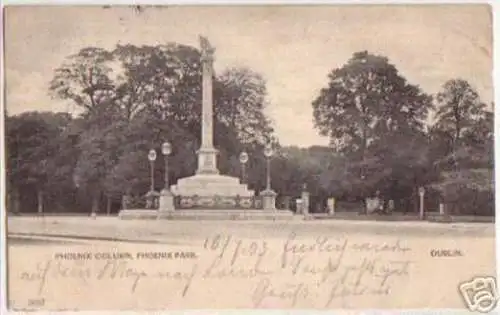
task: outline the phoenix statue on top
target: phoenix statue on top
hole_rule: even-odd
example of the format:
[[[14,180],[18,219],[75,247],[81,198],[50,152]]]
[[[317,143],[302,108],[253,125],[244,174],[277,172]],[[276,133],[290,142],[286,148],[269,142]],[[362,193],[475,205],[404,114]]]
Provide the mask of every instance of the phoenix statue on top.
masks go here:
[[[202,55],[204,57],[213,57],[214,51],[215,53],[215,48],[211,45],[207,38],[201,35],[199,35],[199,38]]]

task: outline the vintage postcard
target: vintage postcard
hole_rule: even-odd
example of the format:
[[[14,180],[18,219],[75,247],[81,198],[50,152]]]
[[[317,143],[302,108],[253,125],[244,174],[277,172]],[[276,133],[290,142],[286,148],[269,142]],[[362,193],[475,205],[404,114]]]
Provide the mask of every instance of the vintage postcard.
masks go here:
[[[499,296],[496,277],[493,129],[494,104],[492,72],[492,8],[487,5],[433,5],[207,6],[6,6],[4,11],[5,137],[7,306],[9,311],[120,311],[227,310],[231,309],[342,310],[385,309],[397,310],[452,309],[485,313],[495,310]]]

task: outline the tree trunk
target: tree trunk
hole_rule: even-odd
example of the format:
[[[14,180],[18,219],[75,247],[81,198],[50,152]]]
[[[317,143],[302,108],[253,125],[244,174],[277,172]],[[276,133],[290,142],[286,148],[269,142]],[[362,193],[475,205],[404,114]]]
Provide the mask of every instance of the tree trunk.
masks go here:
[[[360,174],[361,180],[366,182],[365,166],[364,164],[365,160],[367,145],[367,127],[365,123],[363,122],[362,136],[361,151],[361,160],[362,166]],[[363,199],[366,201],[367,196],[366,191],[366,185],[364,182],[362,183],[363,195]],[[368,209],[365,201],[365,205],[362,210],[362,214],[366,215],[367,213],[368,215]],[[363,106],[363,114],[365,114],[365,110]]]
[[[43,214],[43,191],[40,189],[38,189],[37,192],[37,204],[38,214]]]
[[[14,208],[16,212],[16,213],[20,213],[22,211],[21,206],[21,202],[20,193],[18,189],[16,188],[15,192],[14,203]]]
[[[106,210],[107,216],[110,216],[111,210],[111,198],[108,196],[106,196]]]
[[[95,192],[93,197],[92,204],[92,214],[97,214],[99,211],[99,200],[100,194],[97,192]]]
[[[413,212],[418,214],[420,210],[419,207],[419,197],[418,188],[415,188],[412,195],[412,206],[414,210],[415,211]]]
[[[19,191],[17,187],[13,187],[12,191],[9,195],[9,197],[10,201],[8,207],[9,212],[11,212],[17,214],[19,213],[20,209],[20,200]]]

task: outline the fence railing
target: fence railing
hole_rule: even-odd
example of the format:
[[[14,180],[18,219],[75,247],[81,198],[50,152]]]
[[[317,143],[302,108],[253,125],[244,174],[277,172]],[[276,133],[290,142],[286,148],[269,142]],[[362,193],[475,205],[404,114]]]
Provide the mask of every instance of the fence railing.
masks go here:
[[[231,197],[221,196],[195,196],[174,196],[174,203],[175,209],[257,209],[262,209],[263,205],[262,196],[256,196],[247,197],[239,196]],[[124,196],[122,202],[122,209],[159,209],[159,194],[149,194],[144,196]]]
[[[139,196],[135,195],[137,196],[123,196],[122,201],[122,209],[158,209],[159,207],[159,196],[157,195],[145,195]]]
[[[174,199],[175,208],[178,209],[262,209],[262,197],[258,196],[247,197],[235,196],[237,197],[216,196],[199,196],[195,195],[193,196],[176,196]]]

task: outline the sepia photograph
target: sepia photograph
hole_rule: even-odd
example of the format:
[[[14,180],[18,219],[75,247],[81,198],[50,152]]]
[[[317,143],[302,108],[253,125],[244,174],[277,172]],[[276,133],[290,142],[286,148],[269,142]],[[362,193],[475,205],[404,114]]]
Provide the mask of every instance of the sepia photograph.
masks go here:
[[[452,310],[488,313],[496,309],[498,298],[495,241],[493,35],[493,13],[490,4],[383,4],[208,6],[204,5],[10,5],[3,7],[3,130],[6,297],[8,311],[156,311],[273,309],[278,310]]]

